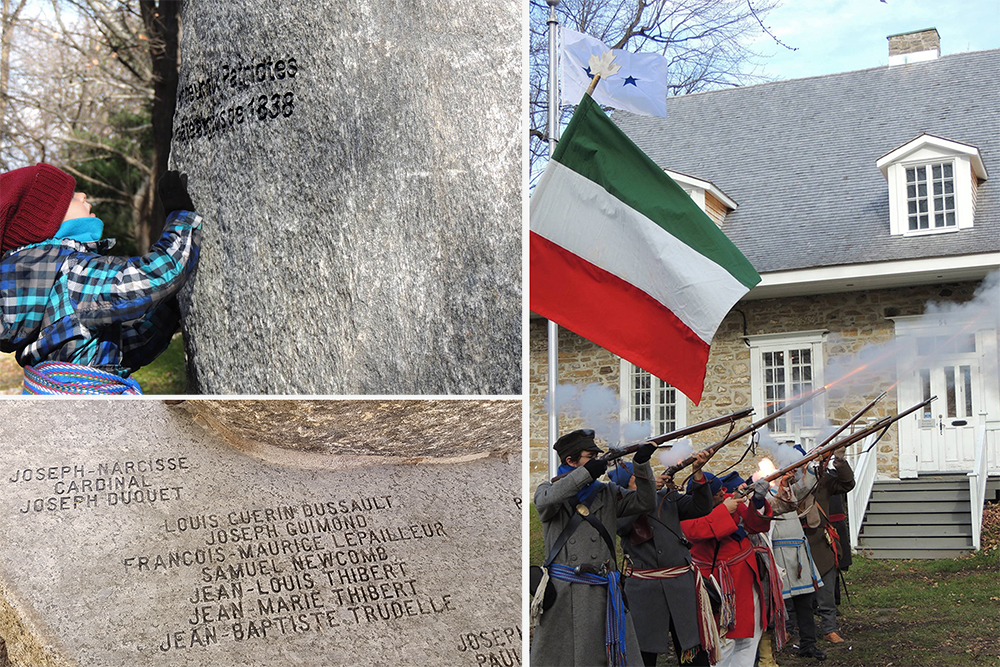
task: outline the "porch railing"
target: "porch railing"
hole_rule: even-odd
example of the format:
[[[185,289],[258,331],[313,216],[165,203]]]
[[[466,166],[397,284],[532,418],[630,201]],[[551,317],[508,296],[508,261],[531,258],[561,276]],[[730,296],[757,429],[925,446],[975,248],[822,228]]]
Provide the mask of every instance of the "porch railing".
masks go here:
[[[978,551],[981,547],[981,533],[983,514],[988,477],[987,462],[987,436],[986,413],[980,413],[980,422],[976,432],[975,456],[973,470],[968,473],[970,496],[973,548]]]
[[[855,481],[855,486],[847,495],[847,499],[851,547],[857,548],[859,541],[859,536],[877,473],[878,464],[876,448],[868,449],[878,436],[877,433],[868,436],[861,442],[856,454],[848,457],[854,471]]]

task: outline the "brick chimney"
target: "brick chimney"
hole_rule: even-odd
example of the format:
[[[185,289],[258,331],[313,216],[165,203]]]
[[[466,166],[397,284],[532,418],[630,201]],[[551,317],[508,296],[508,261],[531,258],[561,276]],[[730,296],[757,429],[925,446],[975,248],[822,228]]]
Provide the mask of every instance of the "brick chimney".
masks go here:
[[[905,64],[935,59],[940,55],[940,36],[935,28],[920,30],[888,36],[889,48],[889,67]]]

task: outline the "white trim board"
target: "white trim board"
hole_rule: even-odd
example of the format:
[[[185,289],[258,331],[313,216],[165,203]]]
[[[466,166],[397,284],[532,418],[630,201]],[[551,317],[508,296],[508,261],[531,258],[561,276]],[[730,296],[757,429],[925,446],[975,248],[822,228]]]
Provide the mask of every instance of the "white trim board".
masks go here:
[[[782,271],[761,274],[762,280],[741,301],[748,301],[761,299],[843,292],[976,280],[982,280],[990,271],[1000,268],[1000,251],[973,255],[890,261]]]

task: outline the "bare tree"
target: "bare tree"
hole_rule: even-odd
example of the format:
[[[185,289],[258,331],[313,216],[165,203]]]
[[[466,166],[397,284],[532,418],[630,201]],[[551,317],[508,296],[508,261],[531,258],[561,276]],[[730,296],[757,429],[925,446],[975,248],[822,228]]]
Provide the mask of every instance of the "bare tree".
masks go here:
[[[749,0],[562,0],[556,9],[561,25],[594,36],[612,48],[661,53],[669,60],[668,95],[686,94],[714,88],[738,86],[765,80],[758,74],[760,56],[750,48],[750,42],[762,33],[770,35],[761,19],[777,4],[777,0],[762,0],[755,5]],[[532,178],[537,178],[536,167],[547,153],[547,103],[548,49],[547,24],[549,6],[545,0],[530,0],[530,141]],[[564,100],[561,116],[564,124],[576,100]]]
[[[127,201],[132,209],[132,233],[138,250],[143,251],[159,236],[164,220],[163,208],[157,204],[155,184],[167,165],[176,97],[178,63],[179,3],[169,0],[49,0],[44,16],[20,20],[19,43],[15,45],[6,7],[12,2],[19,2],[18,11],[27,0],[4,0],[4,47],[15,46],[14,82],[9,87],[5,78],[0,83],[0,111],[7,110],[0,123],[0,166],[29,164],[41,160],[51,160],[118,201]],[[142,173],[141,183],[107,182],[108,170],[74,170],[73,159],[79,159],[83,150],[86,159],[98,160],[110,156]],[[152,150],[138,139],[144,133],[152,136]],[[2,75],[11,72],[5,48]]]
[[[119,70],[131,80],[122,83],[147,96],[149,100],[153,140],[153,154],[142,190],[135,195],[135,234],[137,247],[144,250],[160,235],[165,218],[162,206],[158,206],[155,184],[166,169],[172,135],[172,122],[176,104],[179,52],[179,1],[170,0],[52,0],[54,8],[64,4],[72,9],[97,31],[100,44],[111,53],[120,66]]]
[[[28,0],[2,0],[0,18],[0,146],[6,145],[10,138],[9,125],[7,120],[8,94],[10,74],[10,56],[15,27]],[[9,166],[4,160],[4,156],[0,153],[0,170],[9,170]]]
[[[139,0],[141,14],[149,41],[149,54],[152,71],[153,99],[151,118],[153,133],[154,157],[147,192],[147,224],[136,229],[137,242],[140,248],[147,248],[160,236],[166,218],[162,205],[157,205],[158,197],[155,185],[162,174],[166,172],[173,132],[172,123],[176,106],[179,57],[179,13],[180,3],[175,0]]]

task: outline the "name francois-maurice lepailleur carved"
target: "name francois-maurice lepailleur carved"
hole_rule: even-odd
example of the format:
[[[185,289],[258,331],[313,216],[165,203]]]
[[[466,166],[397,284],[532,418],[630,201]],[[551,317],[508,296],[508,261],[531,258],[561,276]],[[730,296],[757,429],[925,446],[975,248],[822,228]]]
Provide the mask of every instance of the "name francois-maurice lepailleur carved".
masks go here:
[[[349,633],[352,627],[379,623],[406,624],[409,619],[429,618],[457,611],[451,594],[426,590],[419,572],[408,564],[402,551],[435,547],[449,536],[443,521],[425,519],[417,524],[398,520],[406,503],[396,496],[384,495],[246,508],[235,507],[194,514],[173,514],[157,528],[168,539],[168,548],[124,555],[118,562],[129,580],[165,572],[176,578],[176,594],[160,601],[176,611],[177,625],[151,641],[163,652],[198,649],[222,642],[279,641],[287,635]],[[30,497],[16,506],[21,516],[49,514],[65,510],[131,512],[154,503],[167,507],[192,498],[185,491],[195,467],[184,455],[137,460],[22,467],[7,473],[8,484],[29,490]],[[521,630],[514,626],[464,632],[453,646],[468,664],[519,667]]]

